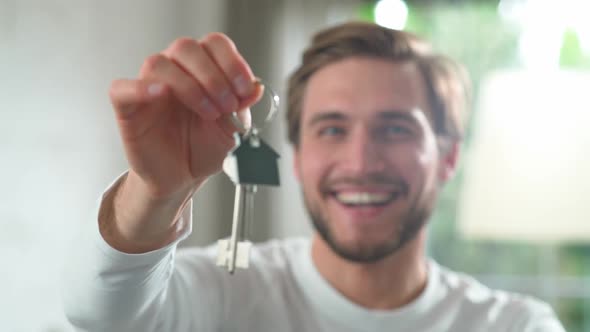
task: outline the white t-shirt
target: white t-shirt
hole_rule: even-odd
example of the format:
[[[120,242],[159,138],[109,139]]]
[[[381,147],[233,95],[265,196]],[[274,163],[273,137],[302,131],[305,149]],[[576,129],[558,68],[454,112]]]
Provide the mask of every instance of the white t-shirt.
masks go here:
[[[447,270],[430,259],[428,266],[428,279],[426,288],[419,297],[409,304],[396,310],[369,310],[353,303],[336,291],[319,273],[312,262],[309,239],[276,240],[254,246],[252,250],[250,268],[246,270],[237,270],[234,275],[215,265],[216,251],[214,247],[176,250],[176,244],[190,233],[191,205],[183,212],[184,235],[167,247],[148,253],[135,255],[122,253],[110,247],[100,235],[96,222],[90,223],[87,231],[72,251],[64,276],[63,295],[66,314],[72,323],[82,331],[137,332],[163,331],[167,332],[196,331],[282,332],[325,331],[354,332],[361,331],[462,332],[494,331],[503,332],[560,332],[564,330],[550,307],[546,304],[527,296],[488,289],[470,277]]]

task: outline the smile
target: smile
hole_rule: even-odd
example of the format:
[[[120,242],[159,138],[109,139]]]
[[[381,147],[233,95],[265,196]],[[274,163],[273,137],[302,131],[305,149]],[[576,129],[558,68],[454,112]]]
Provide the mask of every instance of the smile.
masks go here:
[[[353,192],[347,191],[349,192],[333,192],[332,195],[337,201],[344,205],[351,207],[374,206],[382,206],[386,205],[390,203],[400,196],[400,192],[367,192],[363,191]]]

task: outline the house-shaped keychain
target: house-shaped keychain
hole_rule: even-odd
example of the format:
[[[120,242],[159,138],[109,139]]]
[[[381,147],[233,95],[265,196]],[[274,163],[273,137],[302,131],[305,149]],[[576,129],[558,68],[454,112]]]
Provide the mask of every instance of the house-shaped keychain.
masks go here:
[[[228,154],[223,167],[225,172],[235,184],[246,185],[261,185],[278,186],[280,183],[278,165],[277,159],[281,156],[257,135],[256,131],[246,136],[236,135],[237,146]]]

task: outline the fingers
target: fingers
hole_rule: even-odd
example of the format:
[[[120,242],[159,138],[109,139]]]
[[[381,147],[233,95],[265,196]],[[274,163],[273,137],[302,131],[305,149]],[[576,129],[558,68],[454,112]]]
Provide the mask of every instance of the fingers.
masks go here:
[[[216,63],[223,71],[225,76],[232,86],[239,99],[245,99],[251,96],[254,91],[255,87],[253,83],[256,79],[248,65],[236,48],[232,40],[225,35],[220,33],[212,33],[203,38],[201,41],[202,46]]]
[[[233,135],[234,131],[235,132],[245,133],[251,128],[252,122],[250,110],[251,109],[247,108],[235,113],[237,118],[238,119],[234,119],[233,114],[228,114],[218,119],[218,123],[220,127],[226,134]]]
[[[220,114],[220,109],[212,100],[198,81],[184,71],[171,60],[165,56],[160,54],[156,54],[147,58],[141,70],[141,75],[144,80],[155,81],[162,83],[169,87],[176,98],[189,109],[195,112],[205,119],[216,119]]]
[[[240,104],[238,109],[242,110],[247,108],[258,102],[262,97],[264,92],[264,86],[260,83],[255,83],[253,92],[250,96],[245,98],[240,101]]]
[[[162,97],[168,93],[167,87],[161,83],[137,80],[121,79],[112,82],[109,92],[109,95],[114,108],[121,117],[129,116],[141,105]]]
[[[200,83],[204,90],[210,98],[222,112],[227,113],[235,111],[238,106],[238,100],[225,76],[223,72],[211,58],[206,51],[197,41],[186,38],[181,38],[172,43],[163,53],[165,55],[174,62],[187,73]]]
[[[244,110],[237,112],[237,116],[245,128],[251,128],[252,123],[251,112],[249,108],[244,109]]]
[[[262,95],[263,89],[261,85],[256,83],[255,78],[249,66],[239,53],[231,40],[225,35],[218,33],[213,33],[198,41],[187,38],[179,38],[160,54],[156,54],[147,58],[141,68],[138,80],[121,80],[113,82],[111,89],[111,99],[116,109],[128,113],[140,104],[156,98],[160,95],[169,93],[189,109],[195,112],[205,119],[216,119],[223,113],[235,112],[246,108],[258,101]]]
[[[249,66],[239,53],[230,39],[221,33],[211,33],[199,41],[187,38],[181,38],[172,43],[163,53],[197,81],[208,95],[223,113],[233,112],[242,108],[244,99],[252,98],[252,93],[256,91],[255,78]]]
[[[231,118],[231,114],[227,114],[217,119],[216,122],[219,127],[227,136],[231,137],[236,132],[240,132],[239,128],[236,127]]]

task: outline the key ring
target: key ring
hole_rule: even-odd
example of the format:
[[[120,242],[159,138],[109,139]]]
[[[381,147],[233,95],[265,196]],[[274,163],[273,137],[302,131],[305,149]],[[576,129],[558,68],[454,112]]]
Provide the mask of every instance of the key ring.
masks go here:
[[[236,112],[232,112],[230,118],[234,126],[235,126],[243,133],[244,137],[248,136],[252,133],[255,135],[267,125],[272,119],[278,110],[279,104],[279,96],[270,88],[264,84],[260,78],[256,77],[255,84],[259,84],[263,85],[264,89],[264,95],[270,98],[270,107],[266,117],[264,121],[260,127],[257,127],[253,121],[248,129],[238,117]]]

